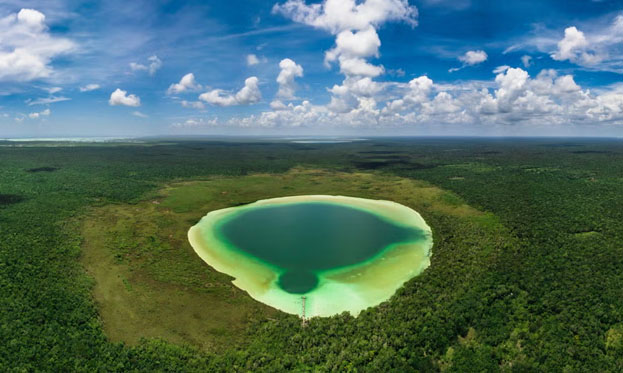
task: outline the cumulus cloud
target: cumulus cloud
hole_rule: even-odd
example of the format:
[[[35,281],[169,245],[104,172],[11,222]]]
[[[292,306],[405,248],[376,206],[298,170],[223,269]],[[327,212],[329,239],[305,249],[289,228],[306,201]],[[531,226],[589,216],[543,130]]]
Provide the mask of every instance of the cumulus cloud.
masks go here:
[[[330,89],[332,97],[325,110],[334,113],[352,113],[357,116],[370,116],[378,112],[376,99],[372,95],[383,89],[383,84],[375,82],[371,79],[384,73],[384,67],[372,64],[367,59],[378,57],[381,42],[376,29],[385,22],[396,21],[403,22],[413,27],[417,25],[417,7],[409,5],[408,0],[326,0],[321,3],[307,5],[303,0],[289,0],[282,4],[278,4],[273,7],[273,12],[281,14],[296,21],[328,32],[336,36],[334,47],[325,53],[325,64],[329,67],[336,62],[345,78],[341,85],[336,85]],[[271,105],[284,113],[288,112],[278,100]]]
[[[80,92],[87,92],[99,89],[101,85],[92,83],[93,84],[88,84],[79,88]]]
[[[327,65],[331,62],[338,60],[340,67],[340,71],[347,76],[353,76],[353,75],[374,77],[383,73],[382,67],[372,65],[365,61],[365,58],[372,57],[378,57],[379,53],[378,50],[381,44],[379,37],[374,28],[371,26],[365,29],[353,32],[349,30],[341,31],[336,38],[336,46],[325,54],[325,62]]]
[[[326,0],[319,4],[306,5],[303,0],[289,0],[282,4],[276,4],[273,8],[273,12],[282,14],[298,22],[329,31],[333,34],[346,30],[362,30],[372,26],[378,26],[388,21],[403,21],[413,26],[417,25],[417,10],[415,6],[410,6],[407,0],[365,0],[358,3],[354,0]]]
[[[135,111],[131,114],[133,115],[141,118],[148,118],[148,115],[145,114],[139,111]]]
[[[391,21],[400,21],[416,26],[417,10],[401,0],[328,0],[308,5],[304,0],[290,0],[275,6],[273,10],[294,20],[328,32],[335,36],[335,43],[325,54],[325,62],[329,67],[337,65],[344,76],[342,82],[327,88],[330,98],[329,104],[316,105],[305,99],[299,104],[289,102],[295,95],[294,81],[304,73],[293,60],[284,64],[277,79],[280,90],[266,111],[248,116],[235,116],[222,122],[216,119],[207,121],[192,119],[174,126],[186,128],[210,126],[261,127],[312,127],[316,130],[338,126],[362,128],[425,126],[470,125],[512,126],[517,124],[554,126],[567,124],[596,123],[623,124],[623,85],[596,90],[585,89],[576,83],[573,76],[549,69],[531,75],[526,69],[532,65],[532,57],[527,55],[516,61],[521,67],[505,65],[494,68],[492,79],[439,84],[426,76],[419,76],[406,83],[393,81],[374,81],[386,71],[383,66],[374,64],[373,58],[379,56],[381,43],[377,30],[381,24]],[[577,58],[578,63],[585,63],[582,53],[602,56],[598,66],[615,59],[606,49],[594,48],[597,39],[595,30],[588,30],[584,37],[588,42],[588,46],[574,39],[579,35],[571,35],[563,44],[559,37],[550,45],[556,47],[557,58]],[[252,77],[245,82],[245,87],[235,93],[216,89],[202,94],[200,100],[214,105],[227,106],[258,102],[261,98],[256,78]],[[459,57],[461,68],[482,64],[489,58],[484,50],[472,50]],[[611,44],[614,33],[610,27],[608,32],[601,32]],[[623,32],[623,17],[620,26]]]
[[[591,24],[588,32],[583,32],[577,26],[572,26],[565,29],[564,36],[556,45],[557,48],[550,54],[553,59],[561,61],[569,61],[575,64],[595,70],[613,71],[614,72],[623,73],[623,55],[621,47],[623,43],[623,15],[617,15],[610,24],[604,26]]]
[[[608,23],[604,23],[602,19],[592,20],[567,27],[563,30],[545,30],[539,29],[538,33],[518,42],[506,49],[505,53],[520,50],[536,50],[549,54],[551,58],[557,61],[567,61],[590,70],[623,73],[623,55],[621,48],[623,41],[623,14],[619,14]]]
[[[273,100],[270,104],[271,109],[274,110],[278,111],[280,110],[284,110],[288,107],[280,100],[276,99],[277,100]]]
[[[375,66],[365,61],[365,58],[372,57],[379,57],[378,49],[381,45],[380,40],[374,28],[371,26],[365,29],[353,32],[349,30],[342,31],[336,36],[336,46],[325,54],[325,63],[329,66],[330,62],[339,60],[340,70],[345,76],[367,76],[374,77],[383,73],[383,67]]]
[[[479,50],[474,51],[467,51],[465,54],[458,57],[458,60],[463,63],[461,67],[451,68],[447,71],[452,72],[458,71],[468,66],[471,66],[479,64],[487,60],[488,56],[485,51]]]
[[[433,81],[426,76],[422,76],[413,79],[406,85],[406,91],[403,96],[387,103],[383,113],[395,113],[409,109],[416,108],[429,101],[430,96],[433,88]]]
[[[450,124],[481,125],[547,125],[552,126],[602,123],[623,125],[623,85],[618,85],[596,92],[580,87],[571,74],[561,75],[556,70],[545,69],[532,78],[523,68],[503,66],[491,81],[463,82],[452,84],[437,84],[424,75],[405,83],[387,82],[385,86],[373,86],[378,83],[370,79],[364,83],[355,78],[329,89],[333,96],[329,105],[314,105],[305,100],[299,105],[285,104],[277,99],[271,103],[272,110],[242,118],[232,118],[221,125],[245,127],[296,127],[311,126],[315,128],[334,127],[338,122],[341,126],[363,128],[383,128],[428,125],[442,126]],[[352,93],[359,90],[356,96]]]
[[[303,77],[303,68],[292,60],[288,58],[282,59],[279,64],[280,72],[276,80],[279,85],[279,89],[277,93],[277,96],[283,99],[295,99],[294,93],[296,89],[295,78],[298,77]]]
[[[45,14],[33,9],[22,9],[18,12],[0,19],[0,81],[28,81],[50,77],[53,73],[51,62],[56,57],[73,51],[77,46],[71,40],[54,36],[50,33],[45,21]]]
[[[33,112],[28,114],[28,117],[31,119],[38,119],[45,116],[49,116],[51,113],[50,109],[46,109],[40,112]]]
[[[380,66],[375,66],[367,62],[366,58],[378,56],[378,50],[381,43],[375,28],[386,22],[393,21],[401,21],[413,26],[417,25],[417,10],[415,6],[410,6],[407,0],[367,0],[360,2],[353,0],[326,0],[319,4],[306,5],[303,0],[289,0],[283,4],[275,4],[273,12],[282,14],[298,22],[328,31],[336,36],[335,47],[328,51],[325,56],[325,62],[328,64],[335,61],[339,62],[341,72],[347,76],[362,76],[374,77],[383,73],[384,69]]]
[[[135,62],[132,62],[129,64],[132,71],[146,71],[152,76],[162,67],[162,61],[155,55],[151,55],[147,60],[148,64],[143,64]]]
[[[169,95],[192,91],[196,91],[202,89],[201,85],[196,82],[195,77],[193,73],[188,73],[182,77],[178,83],[174,83],[170,85],[167,91]]]
[[[589,44],[583,32],[578,30],[575,26],[565,28],[564,38],[557,43],[558,49],[550,55],[553,59],[561,61],[568,60],[575,63],[584,64],[593,64],[600,61],[600,57],[586,50],[588,49]]]
[[[128,95],[126,91],[117,88],[111,95],[109,101],[109,105],[114,106],[120,105],[133,107],[137,107],[141,105],[140,98],[132,93]]]
[[[199,99],[210,104],[220,106],[246,105],[258,103],[262,98],[262,97],[258,84],[258,77],[253,76],[246,79],[244,87],[234,94],[228,94],[224,91],[220,89],[215,89],[211,91],[203,93],[199,96]]]
[[[598,104],[597,97],[591,96],[589,90],[583,90],[575,82],[572,75],[559,76],[555,70],[547,69],[540,72],[535,78],[531,78],[527,72],[520,68],[510,68],[496,76],[495,81],[498,87],[492,94],[484,91],[480,93],[479,98],[478,110],[473,115],[477,117],[478,113],[491,117],[490,119],[482,117],[478,119],[502,121],[507,123],[532,122],[537,121],[554,124],[572,121],[587,121],[593,119],[587,109]]]
[[[597,120],[611,122],[620,124],[623,123],[623,91],[619,91],[607,92],[595,98],[595,103],[591,102],[585,103],[588,108],[586,112],[588,116]]]
[[[485,51],[479,50],[475,50],[477,51],[469,51],[467,52],[463,55],[458,58],[460,61],[467,65],[474,65],[479,64],[487,60],[488,56]]]

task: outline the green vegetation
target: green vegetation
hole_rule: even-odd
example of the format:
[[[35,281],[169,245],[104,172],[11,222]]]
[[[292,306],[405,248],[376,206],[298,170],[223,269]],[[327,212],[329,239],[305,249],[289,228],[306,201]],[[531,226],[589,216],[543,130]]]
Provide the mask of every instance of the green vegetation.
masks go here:
[[[231,284],[231,278],[209,269],[203,263],[189,244],[186,236],[188,228],[198,222],[206,212],[274,196],[336,193],[354,196],[364,195],[375,198],[392,195],[395,201],[418,201],[413,205],[429,210],[459,211],[455,206],[441,204],[439,196],[450,195],[421,182],[417,183],[407,179],[382,177],[378,175],[295,168],[284,174],[256,174],[238,177],[221,177],[206,181],[173,183],[158,191],[153,198],[137,204],[107,206],[95,209],[90,215],[84,230],[86,267],[90,268],[99,285],[95,289],[96,299],[105,304],[101,313],[108,333],[117,340],[135,342],[147,330],[161,329],[159,336],[171,335],[166,330],[175,330],[184,339],[181,329],[191,334],[196,328],[182,321],[192,316],[180,317],[175,326],[162,322],[170,308],[178,312],[181,297],[165,296],[172,283],[183,291],[191,288],[198,295],[193,302],[198,310],[212,302],[216,304],[235,295],[237,302],[229,314],[247,314],[246,318],[259,316],[258,304],[241,295]],[[123,291],[122,277],[150,284],[141,293],[161,293],[168,302],[156,311],[149,294],[140,302],[136,302],[136,291]],[[211,326],[218,318],[208,317],[207,313],[194,312],[185,299],[184,312],[201,316],[201,323]],[[232,337],[237,332],[231,329],[227,339],[217,344],[221,346],[236,342]],[[105,287],[111,282],[117,284],[117,291],[107,296]],[[202,346],[208,344],[212,337],[204,331],[198,338],[205,340]],[[214,306],[209,309],[217,315],[223,313],[220,308]],[[124,268],[129,263],[125,276],[116,273],[120,268]],[[355,310],[357,304],[341,305]],[[413,262],[409,272],[416,268],[418,262]],[[100,258],[108,252],[108,261]],[[207,288],[210,294],[199,294]],[[141,315],[137,323],[135,315]],[[392,284],[387,277],[390,290]]]
[[[623,196],[621,189],[623,170],[623,143],[615,140],[573,140],[386,139],[346,144],[295,144],[261,141],[241,143],[212,141],[109,145],[0,147],[0,368],[4,371],[148,371],[350,371],[623,371]],[[302,191],[391,199],[420,211],[435,233],[431,268],[407,283],[391,300],[354,318],[344,315],[313,320],[303,327],[297,317],[270,310],[227,285],[229,279],[193,259],[183,236],[187,228],[208,210],[218,208]],[[165,311],[158,310],[142,325],[154,327],[143,334],[131,331],[116,334],[105,308],[115,302],[97,296],[101,285],[133,302],[123,312],[164,304]],[[177,328],[185,322],[205,330],[193,336]],[[203,311],[195,323],[184,316]]]

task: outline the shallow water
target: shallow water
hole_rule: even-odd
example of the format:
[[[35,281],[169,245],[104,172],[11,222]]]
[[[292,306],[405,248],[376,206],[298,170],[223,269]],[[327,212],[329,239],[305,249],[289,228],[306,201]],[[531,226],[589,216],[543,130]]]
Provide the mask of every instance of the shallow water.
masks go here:
[[[346,311],[356,315],[364,309],[378,304],[390,298],[400,286],[429,266],[432,243],[431,229],[416,211],[394,202],[339,196],[312,195],[275,198],[210,212],[188,231],[189,240],[196,253],[210,266],[235,278],[233,284],[246,291],[254,299],[286,312],[303,316],[329,316]]]

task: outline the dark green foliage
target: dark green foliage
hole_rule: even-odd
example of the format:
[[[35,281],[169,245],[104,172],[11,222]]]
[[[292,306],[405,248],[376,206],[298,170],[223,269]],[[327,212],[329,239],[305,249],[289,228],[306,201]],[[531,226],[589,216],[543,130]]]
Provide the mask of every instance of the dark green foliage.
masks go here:
[[[269,142],[241,143],[218,141],[58,147],[0,147],[0,371],[311,371],[511,371],[516,372],[619,371],[623,370],[623,142],[615,140],[530,140],[432,139],[385,139],[347,144],[303,145]],[[242,175],[254,172],[283,172],[296,165],[344,170],[371,169],[427,181],[456,193],[472,206],[493,213],[508,231],[501,236],[442,215],[427,217],[436,235],[432,267],[441,272],[428,271],[406,284],[391,301],[363,312],[357,319],[347,315],[312,320],[305,328],[295,316],[281,315],[275,320],[260,320],[249,327],[247,347],[219,355],[206,355],[192,348],[154,339],[132,348],[107,342],[89,294],[91,282],[76,262],[80,252],[80,236],[67,223],[90,206],[141,200],[163,182],[217,175]],[[370,168],[370,154],[381,159],[385,153],[402,155]],[[43,164],[54,164],[59,172],[23,172]],[[577,232],[597,232],[580,236]]]
[[[24,199],[22,196],[14,194],[0,194],[0,207],[13,204],[20,202]]]
[[[42,172],[53,172],[58,170],[58,168],[54,167],[40,167],[36,168],[31,168],[26,170],[26,171],[31,173]]]

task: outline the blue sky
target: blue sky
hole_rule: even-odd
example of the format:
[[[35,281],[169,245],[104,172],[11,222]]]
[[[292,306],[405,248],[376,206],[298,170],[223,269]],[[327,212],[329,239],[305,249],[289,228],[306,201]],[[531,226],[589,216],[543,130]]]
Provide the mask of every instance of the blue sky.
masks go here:
[[[590,1],[363,0],[197,1],[124,1],[6,0],[0,3],[0,137],[189,135],[193,134],[344,135],[623,135],[623,4],[614,0]]]

